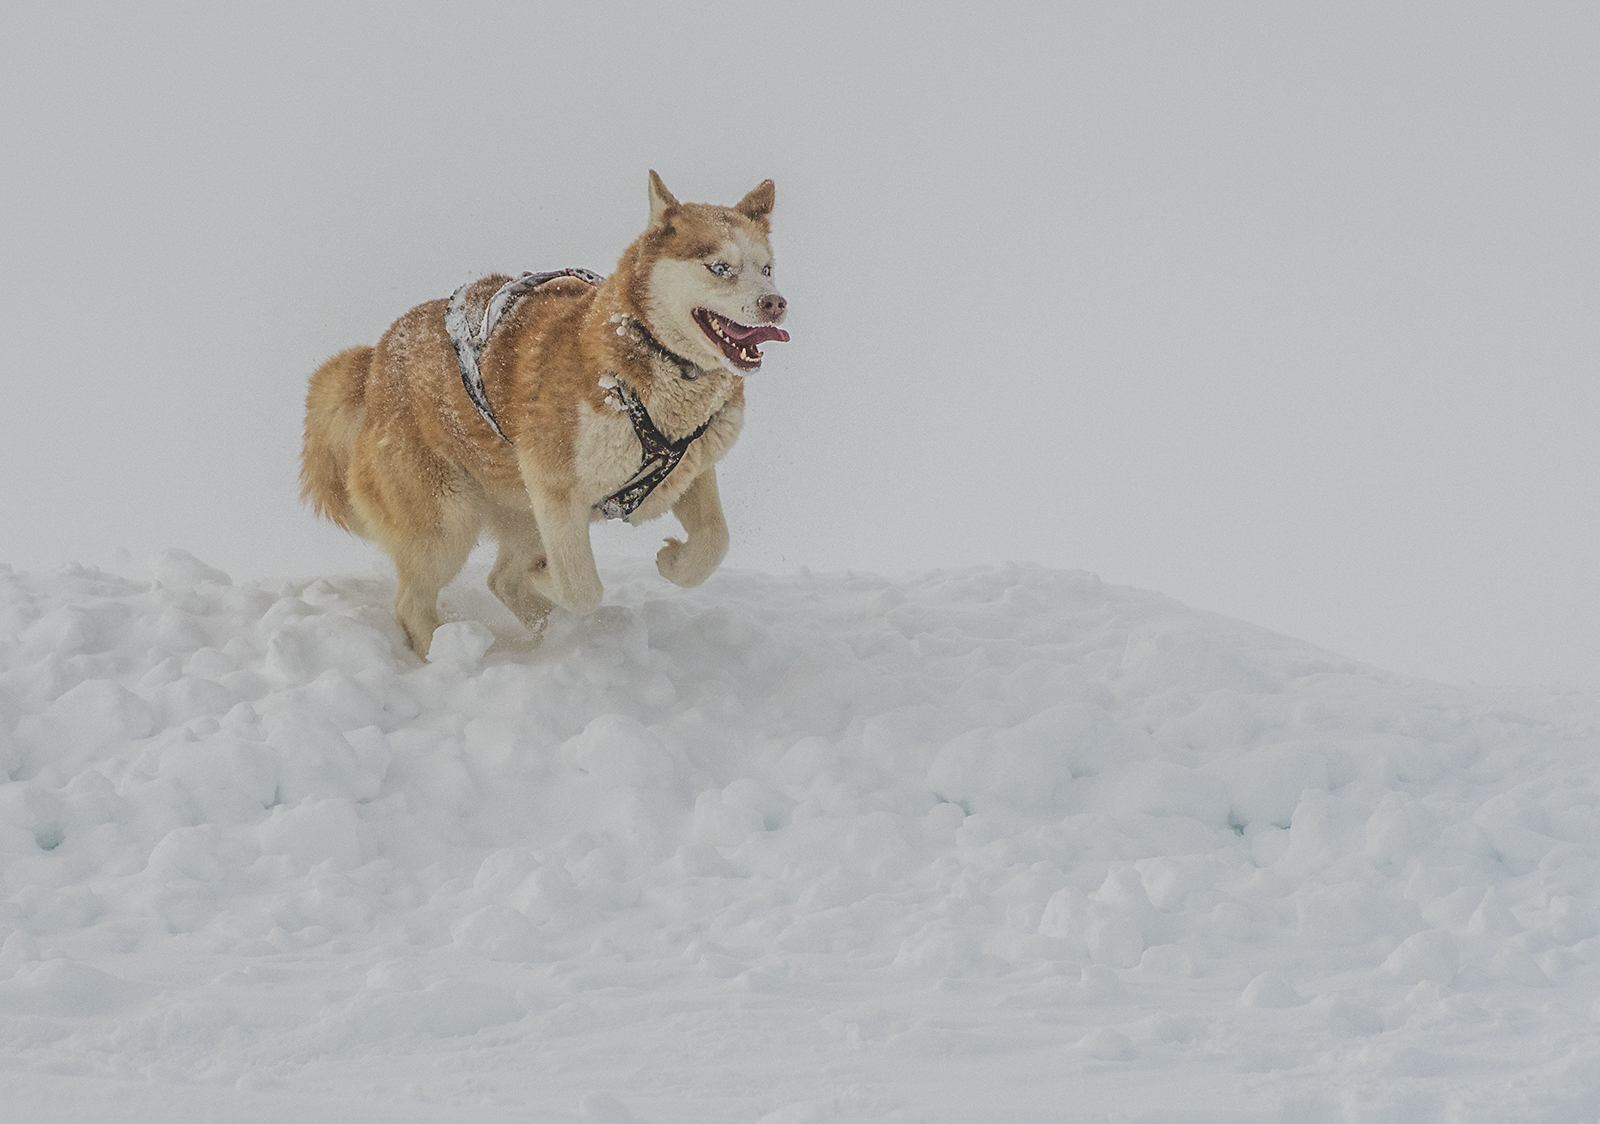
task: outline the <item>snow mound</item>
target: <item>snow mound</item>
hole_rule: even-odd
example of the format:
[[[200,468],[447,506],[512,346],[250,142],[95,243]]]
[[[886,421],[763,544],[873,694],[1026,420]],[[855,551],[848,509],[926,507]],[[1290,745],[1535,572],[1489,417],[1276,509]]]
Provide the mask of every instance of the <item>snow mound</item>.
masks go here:
[[[101,1101],[137,1121],[177,1104],[248,1120],[293,1111],[358,1119],[617,1120],[1187,1119],[1174,1111],[1263,1120],[1593,1120],[1600,1111],[1600,1039],[1592,1013],[1600,987],[1600,740],[1593,696],[1459,689],[1402,679],[1261,630],[1080,574],[1016,565],[918,576],[720,574],[697,591],[674,590],[638,566],[611,570],[608,604],[585,619],[555,613],[537,645],[470,577],[451,589],[430,662],[414,658],[389,614],[392,585],[365,577],[239,584],[182,551],[167,551],[146,582],[76,567],[46,577],[0,569],[0,1081],[30,1119]]]

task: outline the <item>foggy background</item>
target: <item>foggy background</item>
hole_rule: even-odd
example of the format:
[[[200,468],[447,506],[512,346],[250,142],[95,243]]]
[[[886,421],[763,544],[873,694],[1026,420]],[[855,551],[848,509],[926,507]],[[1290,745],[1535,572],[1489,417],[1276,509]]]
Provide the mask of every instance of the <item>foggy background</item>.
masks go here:
[[[610,266],[646,221],[646,170],[654,166],[681,200],[731,203],[765,176],[778,182],[773,238],[793,335],[748,382],[748,425],[721,473],[737,568],[905,571],[1016,559],[1091,570],[1407,672],[1454,680],[1600,686],[1600,540],[1595,450],[1600,424],[1600,5],[1573,4],[504,5],[4,5],[0,55],[0,562],[41,571],[75,559],[138,575],[152,550],[181,545],[239,578],[365,571],[378,556],[299,507],[296,476],[305,378],[330,353],[375,339],[404,310],[488,271]],[[652,554],[671,522],[596,531],[601,554]]]

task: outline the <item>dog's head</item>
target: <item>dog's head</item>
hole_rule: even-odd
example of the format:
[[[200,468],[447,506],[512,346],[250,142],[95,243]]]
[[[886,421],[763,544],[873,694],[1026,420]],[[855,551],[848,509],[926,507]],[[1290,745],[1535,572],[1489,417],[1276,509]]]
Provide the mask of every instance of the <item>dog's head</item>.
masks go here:
[[[680,204],[653,170],[649,180],[650,224],[629,250],[618,267],[629,272],[629,300],[633,312],[664,347],[704,368],[722,367],[741,375],[758,369],[763,358],[758,345],[768,341],[788,341],[788,333],[778,327],[786,317],[786,301],[775,288],[769,234],[775,188],[771,179],[763,182],[732,207],[703,204]]]

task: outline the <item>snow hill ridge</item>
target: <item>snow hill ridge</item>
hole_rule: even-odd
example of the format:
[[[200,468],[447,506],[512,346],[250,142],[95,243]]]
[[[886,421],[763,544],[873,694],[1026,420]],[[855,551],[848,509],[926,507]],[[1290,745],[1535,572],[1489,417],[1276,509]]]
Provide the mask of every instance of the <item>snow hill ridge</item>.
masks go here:
[[[469,574],[445,593],[447,616],[426,664],[404,648],[382,575],[239,584],[181,551],[166,551],[142,580],[74,566],[47,576],[0,569],[0,1097],[24,1119],[227,1120],[732,1121],[1593,1121],[1600,1117],[1600,772],[1596,698],[1586,694],[1448,687],[1394,676],[1263,630],[1080,574],[1015,564],[915,576],[722,573],[694,592],[674,589],[641,564],[609,567],[607,604],[585,619],[556,613],[536,643]]]

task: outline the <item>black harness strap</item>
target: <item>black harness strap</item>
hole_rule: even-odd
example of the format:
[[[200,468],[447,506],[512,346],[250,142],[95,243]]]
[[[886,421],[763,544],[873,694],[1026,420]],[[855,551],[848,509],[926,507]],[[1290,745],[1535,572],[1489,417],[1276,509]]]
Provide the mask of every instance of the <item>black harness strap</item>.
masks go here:
[[[640,400],[623,383],[617,382],[609,391],[617,397],[630,417],[643,452],[643,462],[639,470],[621,489],[593,506],[609,519],[629,519],[654,490],[680,463],[692,442],[704,434],[722,413],[720,409],[697,429],[676,441],[669,440],[652,421]]]
[[[591,285],[599,285],[604,278],[586,269],[571,268],[539,273],[526,273],[499,288],[487,304],[480,324],[475,329],[467,315],[467,291],[471,283],[463,284],[452,294],[445,312],[446,328],[456,352],[464,390],[483,419],[501,439],[511,443],[497,421],[485,390],[478,362],[497,323],[516,299],[558,277],[575,277]],[[629,519],[682,460],[692,442],[704,434],[721,414],[720,410],[693,432],[673,442],[660,431],[637,396],[613,376],[609,388],[631,420],[643,453],[643,465],[622,488],[593,506],[608,519]],[[635,323],[646,344],[679,366],[681,377],[692,379],[693,365],[672,353]]]

